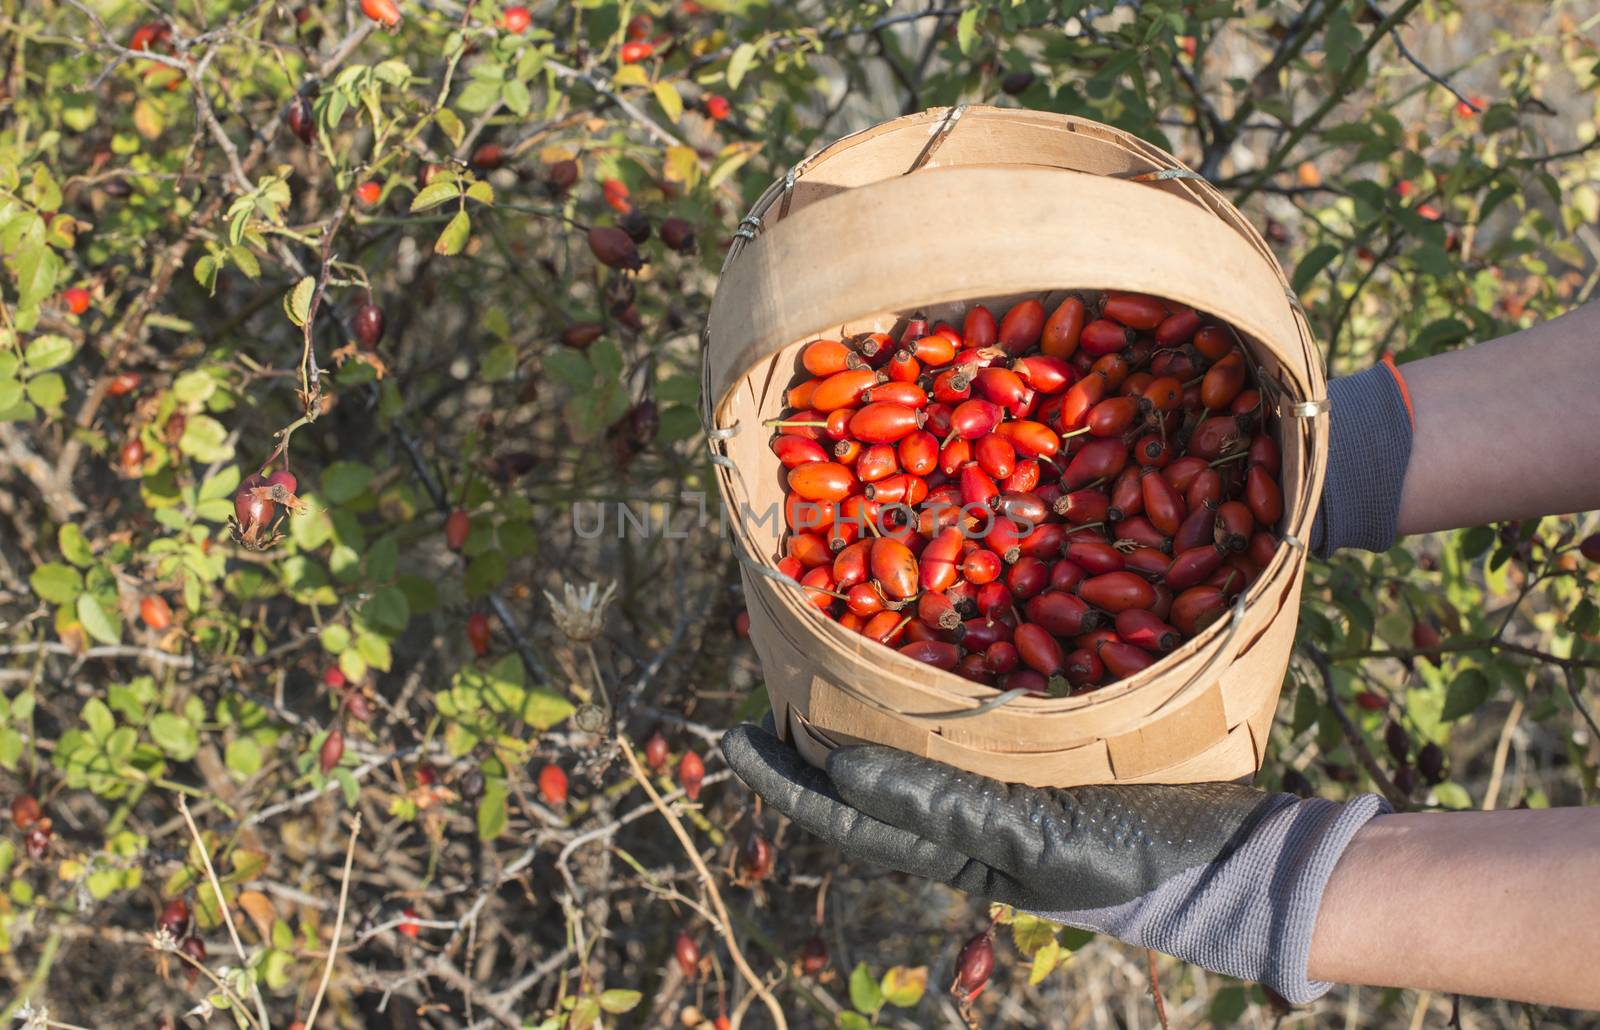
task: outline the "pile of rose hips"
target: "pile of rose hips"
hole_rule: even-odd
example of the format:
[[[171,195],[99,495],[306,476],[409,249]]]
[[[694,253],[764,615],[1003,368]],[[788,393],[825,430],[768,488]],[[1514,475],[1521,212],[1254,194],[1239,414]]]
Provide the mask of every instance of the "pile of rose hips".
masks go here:
[[[1278,546],[1280,452],[1246,354],[1232,327],[1185,306],[1136,293],[1110,292],[1098,297],[1068,296],[1049,314],[1037,298],[1019,301],[998,320],[983,305],[969,309],[960,327],[912,316],[899,333],[816,340],[801,350],[802,377],[790,390],[772,447],[787,472],[786,543],[778,568],[801,584],[816,607],[850,629],[928,664],[982,683],[1058,696],[1099,686],[1139,672],[1219,618],[1271,560]]]

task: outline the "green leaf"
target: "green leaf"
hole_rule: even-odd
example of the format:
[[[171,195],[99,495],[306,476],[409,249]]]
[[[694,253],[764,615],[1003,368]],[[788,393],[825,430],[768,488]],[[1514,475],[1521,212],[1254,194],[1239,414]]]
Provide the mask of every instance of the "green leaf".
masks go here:
[[[673,443],[692,438],[702,430],[699,411],[684,405],[671,405],[660,411],[657,439],[664,443]]]
[[[1482,555],[1494,542],[1496,538],[1495,530],[1489,526],[1476,526],[1463,531],[1458,538],[1463,559],[1471,561]]]
[[[385,586],[377,589],[362,608],[362,617],[376,628],[388,631],[396,637],[403,632],[410,618],[410,609],[405,595],[399,588],[392,586]]]
[[[671,123],[677,123],[681,118],[684,108],[682,99],[676,88],[668,81],[662,80],[656,82],[652,87],[656,100]]]
[[[383,637],[369,633],[360,633],[356,640],[356,650],[369,667],[389,672],[392,666],[392,653],[389,643]]]
[[[35,371],[42,371],[62,365],[71,360],[75,349],[73,343],[64,336],[50,334],[35,338],[28,345],[25,359],[29,368]]]
[[[434,114],[435,122],[444,133],[454,146],[458,147],[464,137],[464,126],[460,119],[449,108],[443,108]]]
[[[1340,252],[1338,247],[1332,244],[1323,243],[1315,247],[1304,255],[1296,267],[1292,281],[1292,288],[1297,294],[1303,292],[1315,278]]]
[[[475,79],[466,85],[457,98],[455,106],[466,113],[479,113],[487,110],[499,100],[501,95],[501,84],[498,80]]]
[[[885,1000],[896,1007],[907,1008],[915,1006],[925,993],[929,971],[926,966],[911,967],[893,966],[885,973],[880,983],[880,990]]]
[[[455,215],[441,232],[434,245],[434,252],[441,256],[453,256],[462,250],[470,236],[471,222],[464,208]]]
[[[568,1027],[591,1027],[598,1021],[600,1013],[600,1006],[597,1000],[591,997],[583,997],[576,1002],[567,1023]]]
[[[1248,1006],[1248,1001],[1244,988],[1237,985],[1230,985],[1216,990],[1212,997],[1208,1013],[1209,1020],[1215,1024],[1226,1025],[1238,1021],[1245,1013]]]
[[[107,612],[92,593],[84,592],[77,596],[76,611],[79,621],[90,637],[104,644],[113,645],[119,643],[121,638],[121,622],[115,612]]]
[[[292,323],[298,327],[303,327],[309,314],[310,306],[316,285],[316,277],[308,275],[302,278],[285,297],[285,311]]]
[[[156,715],[151,721],[148,728],[151,738],[160,748],[175,760],[186,761],[194,757],[199,748],[199,738],[195,727],[186,719],[174,713],[163,712]]]
[[[837,1016],[839,1030],[870,1030],[873,1025],[866,1018],[855,1012],[849,1011],[843,1011]]]
[[[1447,809],[1462,810],[1472,809],[1476,807],[1469,793],[1460,785],[1454,782],[1446,782],[1437,785],[1433,789],[1435,797],[1439,804]]]
[[[1442,717],[1443,721],[1453,721],[1474,712],[1487,701],[1492,692],[1492,684],[1483,671],[1477,668],[1468,668],[1459,671],[1448,687]]]
[[[243,781],[258,772],[262,766],[262,757],[260,747],[252,737],[239,737],[229,742],[225,750],[225,763],[228,769]]]
[[[484,204],[492,206],[494,202],[494,193],[492,185],[488,181],[481,180],[473,183],[466,188],[465,195],[468,199]]]
[[[193,415],[186,420],[183,435],[179,442],[180,451],[197,461],[208,463],[226,461],[234,457],[234,447],[227,441],[228,431],[218,420],[206,415]]]
[[[849,982],[849,993],[852,1004],[857,1011],[869,1015],[874,1015],[881,1009],[885,1000],[877,980],[872,976],[865,963],[861,961],[852,971]]]
[[[602,992],[598,1000],[600,1006],[605,1012],[613,1014],[622,1014],[630,1011],[636,1007],[642,999],[642,993],[636,990],[618,989],[609,989]]]
[[[66,395],[65,383],[61,375],[55,372],[47,372],[29,379],[26,384],[26,393],[30,401],[49,412],[59,408]]]
[[[541,731],[549,729],[568,718],[575,710],[574,705],[566,698],[560,694],[544,688],[535,688],[528,691],[523,706],[521,716],[526,723]],[[511,660],[516,661],[514,655]]]
[[[510,378],[515,372],[517,360],[517,347],[510,343],[501,343],[492,347],[484,357],[479,371],[482,378],[490,382],[503,381]]]
[[[336,504],[344,504],[360,496],[365,492],[373,474],[372,469],[366,465],[348,461],[338,461],[329,466],[324,472],[322,480],[323,492],[329,502]]]
[[[414,213],[435,207],[459,196],[461,191],[458,184],[454,179],[446,180],[441,179],[426,186],[414,197],[409,210]]]
[[[730,58],[726,73],[727,84],[730,89],[737,89],[740,83],[752,65],[757,55],[757,48],[753,43],[745,42],[738,46]]]
[[[520,117],[528,116],[531,106],[531,97],[527,85],[520,80],[512,79],[504,83],[501,90],[500,99],[509,110]]]
[[[1410,342],[1410,346],[1425,352],[1431,352],[1458,344],[1465,340],[1470,334],[1470,328],[1465,322],[1453,317],[1446,317],[1431,322],[1416,333]]]
[[[24,398],[24,385],[14,379],[5,378],[0,380],[0,412],[5,412],[16,407]]]
[[[173,382],[171,390],[174,398],[178,403],[185,405],[198,405],[209,399],[216,390],[217,381],[207,370],[195,369],[179,375]]]
[[[108,706],[97,698],[92,698],[84,704],[81,714],[87,726],[91,739],[98,741],[106,741],[116,728],[116,720]]]
[[[79,594],[83,588],[83,577],[75,568],[58,563],[46,563],[37,567],[30,576],[29,583],[34,592],[43,600],[57,604],[67,604],[72,602]]]
[[[507,816],[505,802],[507,789],[503,780],[491,779],[486,782],[483,795],[479,803],[476,815],[477,830],[480,840],[492,840],[499,837],[504,831],[507,821]]]
[[[204,255],[197,259],[193,269],[193,275],[197,283],[209,293],[214,294],[217,278],[220,267],[218,260],[213,255]]]
[[[236,465],[229,465],[223,467],[202,483],[198,496],[201,501],[219,499],[231,499],[241,480],[240,471]]]
[[[64,556],[73,564],[80,567],[87,567],[94,563],[93,553],[87,540],[78,525],[69,522],[62,525],[58,531],[58,544]]]
[[[958,22],[957,29],[958,48],[963,55],[967,55],[971,53],[976,44],[977,39],[976,28],[977,20],[982,8],[974,5],[963,12]]]
[[[470,598],[482,597],[499,586],[507,572],[507,562],[504,554],[497,549],[479,554],[472,559],[463,577],[463,587]]]
[[[591,387],[595,376],[594,369],[589,360],[582,352],[574,348],[562,346],[552,349],[542,356],[542,370],[548,375],[576,390],[583,391]]]
[[[352,635],[347,627],[338,623],[329,623],[323,627],[319,635],[321,645],[329,654],[339,655],[349,648],[352,641]]]

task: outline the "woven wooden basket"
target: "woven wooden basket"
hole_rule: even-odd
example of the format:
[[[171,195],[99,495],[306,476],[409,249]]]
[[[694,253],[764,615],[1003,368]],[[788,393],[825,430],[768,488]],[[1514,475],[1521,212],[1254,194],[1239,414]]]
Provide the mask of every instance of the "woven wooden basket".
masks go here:
[[[726,261],[704,335],[703,407],[731,535],[741,562],[751,626],[778,728],[814,764],[843,742],[876,741],[1006,781],[1044,786],[1110,782],[1194,782],[1245,777],[1259,770],[1294,636],[1308,537],[1324,473],[1327,432],[1325,379],[1308,326],[1273,255],[1258,234],[1216,190],[1164,151],[1107,125],[1067,116],[1011,109],[968,107],[925,111],[846,137],[798,165],[765,193],[742,224]],[[1053,302],[1074,288],[1138,290],[1189,304],[1227,320],[1241,332],[1278,419],[1287,543],[1227,616],[1142,673],[1087,694],[1063,698],[1015,697],[922,664],[847,630],[816,611],[773,564],[782,542],[784,477],[761,421],[781,414],[801,346],[818,338],[888,329],[914,310],[947,319],[979,301],[998,311],[1026,295]]]

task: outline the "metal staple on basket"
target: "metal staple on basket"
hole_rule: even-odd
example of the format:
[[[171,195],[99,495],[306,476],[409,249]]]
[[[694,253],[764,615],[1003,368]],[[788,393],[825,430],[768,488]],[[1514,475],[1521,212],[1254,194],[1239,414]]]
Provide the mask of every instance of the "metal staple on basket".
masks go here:
[[[962,104],[950,109],[944,119],[930,131],[930,137],[927,143],[912,162],[904,174],[910,174],[922,168],[932,157],[948,138],[952,130],[967,110],[967,105]]]

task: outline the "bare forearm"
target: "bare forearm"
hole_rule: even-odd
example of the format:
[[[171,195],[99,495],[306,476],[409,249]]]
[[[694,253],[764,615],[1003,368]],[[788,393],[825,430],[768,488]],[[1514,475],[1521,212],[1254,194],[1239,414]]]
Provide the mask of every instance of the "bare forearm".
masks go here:
[[[1592,473],[1600,464],[1600,434],[1593,429],[1600,417],[1600,303],[1592,303],[1566,316],[1482,345],[1409,363],[1401,367],[1411,397],[1415,423],[1413,446],[1401,498],[1398,529],[1401,535],[1600,508],[1600,478]]]
[[[1600,1008],[1600,977],[1594,976],[1594,959],[1600,951],[1600,809],[1569,808],[1484,813],[1400,814],[1377,818],[1357,833],[1339,861],[1325,891],[1312,942],[1309,969],[1311,979],[1497,997],[1576,1008]]]

